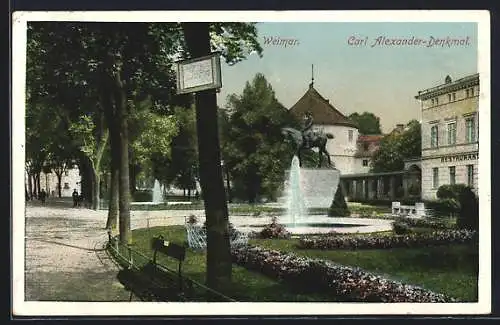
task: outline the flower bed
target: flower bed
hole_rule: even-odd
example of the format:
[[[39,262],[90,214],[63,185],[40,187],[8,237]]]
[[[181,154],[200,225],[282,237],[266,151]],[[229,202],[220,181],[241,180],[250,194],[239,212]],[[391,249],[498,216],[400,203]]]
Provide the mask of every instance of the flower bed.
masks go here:
[[[418,287],[404,284],[383,278],[360,269],[336,264],[330,261],[302,257],[292,254],[285,254],[278,251],[252,246],[244,246],[232,250],[233,261],[238,264],[248,269],[259,271],[268,276],[284,281],[293,285],[299,285],[317,292],[331,293],[343,301],[366,302],[455,302],[456,299]]]
[[[345,236],[340,236],[306,237],[299,239],[298,248],[303,249],[381,249],[405,247],[409,248],[452,244],[465,243],[470,242],[477,237],[477,233],[469,230],[446,230],[444,231],[438,231],[422,233],[414,233],[402,235],[383,236],[375,235]]]

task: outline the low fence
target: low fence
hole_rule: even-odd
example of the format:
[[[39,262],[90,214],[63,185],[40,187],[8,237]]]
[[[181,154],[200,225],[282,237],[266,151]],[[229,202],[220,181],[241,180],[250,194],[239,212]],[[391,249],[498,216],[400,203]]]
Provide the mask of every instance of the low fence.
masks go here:
[[[123,244],[119,242],[118,237],[110,237],[107,246],[108,251],[112,257],[121,267],[139,270],[153,259],[127,245]],[[184,281],[188,282],[189,292],[189,301],[196,302],[236,302],[236,300],[208,287],[201,283],[186,276],[183,276]],[[158,266],[162,271],[176,275],[177,272],[164,265],[158,264]]]

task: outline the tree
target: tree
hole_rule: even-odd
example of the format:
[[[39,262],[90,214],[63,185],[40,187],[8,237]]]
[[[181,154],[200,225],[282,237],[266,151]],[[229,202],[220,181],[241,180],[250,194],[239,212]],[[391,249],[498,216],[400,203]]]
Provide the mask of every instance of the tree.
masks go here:
[[[347,205],[340,183],[339,183],[331,205],[328,211],[328,216],[333,217],[345,217],[350,215],[350,212]]]
[[[228,97],[228,101],[231,111],[229,122],[230,127],[223,150],[226,164],[231,171],[232,179],[237,189],[239,186],[245,193],[240,193],[248,202],[253,203],[262,195],[272,200],[276,199],[278,191],[284,182],[285,171],[289,166],[292,156],[291,143],[285,143],[280,129],[293,124],[293,118],[282,104],[278,102],[271,86],[263,74],[257,74],[251,82],[247,82],[243,92],[240,96],[234,94]]]
[[[374,134],[372,135],[378,134],[382,134],[380,126],[380,118],[372,113],[368,112],[364,112],[360,114],[356,112],[349,115],[348,118],[354,122],[358,127],[359,133],[363,135]]]
[[[405,131],[401,133],[393,132],[385,136],[381,141],[379,149],[375,153],[372,159],[372,163],[371,168],[372,172],[384,172],[399,171],[404,168],[404,160],[410,158],[417,158],[421,156],[421,141],[420,122],[413,120],[406,125]]]
[[[167,175],[167,181],[187,191],[190,198],[191,190],[195,188],[198,171],[198,157],[196,135],[196,131],[195,112],[193,108],[187,108],[179,107],[175,109],[175,114],[178,123],[177,126],[179,131],[172,141],[172,153]]]
[[[91,116],[87,115],[81,115],[77,123],[72,123],[69,130],[73,137],[78,144],[80,150],[85,156],[90,164],[92,171],[92,207],[95,211],[99,208],[100,196],[100,188],[101,162],[105,148],[108,142],[109,135],[108,128],[104,129],[103,125],[97,128]],[[96,133],[95,135],[96,131],[101,131]]]

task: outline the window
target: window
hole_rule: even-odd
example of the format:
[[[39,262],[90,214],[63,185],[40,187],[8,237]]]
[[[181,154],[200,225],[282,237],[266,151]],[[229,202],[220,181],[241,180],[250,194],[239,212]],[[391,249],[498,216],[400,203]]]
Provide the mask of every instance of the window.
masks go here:
[[[455,101],[456,99],[456,93],[454,93],[456,92],[452,93],[452,100]]]
[[[448,135],[448,145],[452,145],[456,143],[456,124],[454,121],[453,123],[449,123],[447,126],[448,130],[447,129]]]
[[[353,130],[348,130],[348,138],[349,142],[352,142],[353,140]]]
[[[456,178],[455,180],[456,172],[455,166],[451,166],[450,168],[449,166],[450,183],[450,185],[455,185],[456,183]]]
[[[436,97],[435,100],[435,104],[438,105],[439,103],[438,97]]]
[[[435,125],[431,127],[431,147],[433,148],[438,147],[438,127],[439,126]]]
[[[473,97],[474,95],[474,88],[472,87],[473,88],[466,89],[466,97]]]
[[[65,176],[68,176],[68,171],[65,171],[64,175],[65,173]]]
[[[432,176],[432,180],[433,188],[437,189],[439,186],[439,169],[437,168],[433,168],[432,171],[433,175]]]
[[[368,151],[369,149],[369,144],[367,143],[363,143],[363,149],[364,151]]]
[[[474,184],[474,166],[472,165],[467,165],[467,185],[472,188]]]
[[[64,183],[64,189],[69,189],[69,183]]]
[[[368,161],[369,163],[368,159],[363,159],[362,164],[365,168],[366,167],[368,166]]]
[[[431,106],[434,106],[434,98],[432,98],[431,101]]]
[[[452,100],[452,95],[450,94],[448,94],[448,101],[451,102]]]
[[[475,140],[475,127],[474,118],[469,118],[465,120],[466,124],[466,142],[469,143],[474,142]]]

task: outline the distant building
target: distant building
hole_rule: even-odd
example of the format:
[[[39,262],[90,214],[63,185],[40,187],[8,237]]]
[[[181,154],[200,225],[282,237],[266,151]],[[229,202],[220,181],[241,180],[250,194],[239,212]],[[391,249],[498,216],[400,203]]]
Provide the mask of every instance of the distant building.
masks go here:
[[[359,135],[357,141],[357,151],[355,155],[355,162],[354,173],[366,173],[370,172],[373,154],[378,150],[380,146],[380,142],[385,135]]]
[[[358,127],[329,102],[329,100],[320,95],[311,82],[307,91],[290,109],[290,113],[294,115],[298,119],[302,120],[305,114],[310,113],[313,118],[313,129],[317,130],[321,130],[326,133],[331,133],[335,139],[328,139],[326,147],[335,166],[343,174],[349,174],[355,172],[358,134]]]
[[[63,173],[61,180],[61,193],[62,197],[71,197],[73,190],[77,189],[78,193],[81,193],[81,178],[79,168],[76,166]],[[40,190],[45,189],[46,193],[51,197],[58,197],[58,181],[57,176],[54,172],[48,173],[43,173],[43,171],[40,175]],[[28,186],[25,187],[28,188]]]
[[[473,74],[457,80],[453,81],[450,76],[446,77],[443,84],[420,91],[415,98],[420,101],[422,113],[422,158],[421,162],[422,174],[422,199],[435,199],[437,190],[441,185],[462,183],[471,186],[477,193],[478,181],[478,159],[479,147],[478,138],[479,126],[478,120],[479,98],[479,74]]]

